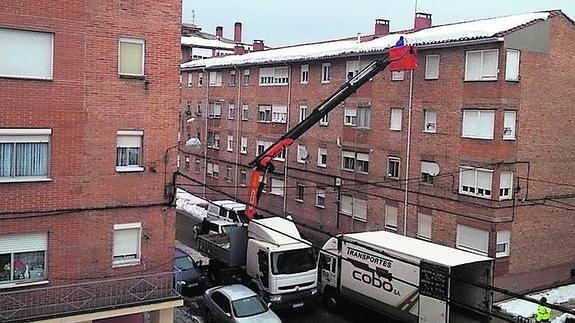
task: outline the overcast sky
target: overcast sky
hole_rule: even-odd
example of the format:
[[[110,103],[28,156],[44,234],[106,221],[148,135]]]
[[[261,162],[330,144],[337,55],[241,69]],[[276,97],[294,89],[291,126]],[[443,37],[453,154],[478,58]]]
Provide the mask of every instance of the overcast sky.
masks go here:
[[[355,0],[351,1],[337,0],[183,0],[183,22],[193,22],[193,13],[195,13],[195,22],[204,31],[214,34],[216,26],[224,26],[224,37],[233,38],[233,30],[234,22],[239,21],[243,23],[243,42],[250,43],[255,39],[262,39],[267,46],[278,46],[338,38],[355,35],[359,33],[366,34],[373,33],[375,19],[379,18],[391,20],[391,31],[412,28],[416,0]],[[418,0],[418,11],[432,14],[433,25],[551,9],[560,9],[571,17],[575,19],[575,0]]]

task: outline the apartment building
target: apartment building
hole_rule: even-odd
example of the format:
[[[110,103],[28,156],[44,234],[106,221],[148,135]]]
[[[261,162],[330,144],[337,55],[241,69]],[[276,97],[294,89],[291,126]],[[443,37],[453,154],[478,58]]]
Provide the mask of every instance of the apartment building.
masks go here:
[[[0,322],[64,321],[69,322],[142,322],[144,313],[149,311],[152,322],[171,322],[174,307],[183,303],[173,283],[174,209],[169,207],[165,195],[166,175],[174,170],[173,157],[165,164],[166,149],[177,142],[177,122],[179,99],[179,73],[181,1],[59,1],[39,2],[6,0],[0,6],[0,196]]]
[[[269,177],[260,204],[262,210],[281,215],[290,214],[297,221],[317,229],[306,231],[308,238],[322,243],[330,233],[383,229],[496,258],[496,284],[519,292],[573,279],[575,275],[575,240],[570,238],[575,227],[572,204],[574,176],[572,110],[574,64],[571,52],[575,31],[573,21],[559,10],[432,26],[430,14],[416,13],[413,29],[390,33],[390,21],[378,18],[372,35],[194,61],[180,65],[183,76],[191,80],[182,88],[182,100],[191,122],[185,127],[189,137],[199,137],[204,143],[204,151],[185,156],[184,169],[195,181],[186,189],[213,199],[230,198],[247,201],[246,184],[250,175],[249,162],[369,62],[382,56],[403,35],[408,43],[418,46],[418,67],[413,73],[384,71],[371,80],[298,140],[275,161],[275,170]]]

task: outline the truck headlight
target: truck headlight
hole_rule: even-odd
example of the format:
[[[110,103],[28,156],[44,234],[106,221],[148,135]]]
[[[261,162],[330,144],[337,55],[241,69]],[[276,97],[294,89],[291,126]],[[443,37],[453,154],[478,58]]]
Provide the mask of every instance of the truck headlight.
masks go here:
[[[315,288],[310,291],[311,293],[311,295],[316,295],[317,293],[317,289]]]
[[[270,302],[281,302],[282,298],[282,296],[280,295],[273,295],[269,297]]]
[[[180,285],[184,285],[187,283],[184,281],[178,281],[177,283]]]

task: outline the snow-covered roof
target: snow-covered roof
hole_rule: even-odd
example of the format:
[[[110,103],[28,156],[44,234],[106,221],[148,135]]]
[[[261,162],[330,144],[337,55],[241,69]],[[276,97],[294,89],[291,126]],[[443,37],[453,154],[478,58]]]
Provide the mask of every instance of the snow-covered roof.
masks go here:
[[[201,67],[214,68],[238,65],[249,65],[277,63],[302,60],[311,60],[331,57],[384,51],[392,47],[401,35],[405,37],[408,44],[419,45],[426,45],[473,40],[489,38],[498,38],[504,36],[508,32],[536,21],[548,19],[550,15],[549,11],[523,14],[442,25],[411,32],[390,34],[370,41],[360,42],[353,40],[346,40],[309,44],[248,53],[243,55],[234,55],[190,61],[181,65],[181,68],[196,68]]]
[[[235,45],[234,43],[230,43],[226,42],[216,39],[208,39],[200,37],[192,36],[181,36],[181,44],[190,46],[208,48],[222,49],[226,49],[233,50]]]

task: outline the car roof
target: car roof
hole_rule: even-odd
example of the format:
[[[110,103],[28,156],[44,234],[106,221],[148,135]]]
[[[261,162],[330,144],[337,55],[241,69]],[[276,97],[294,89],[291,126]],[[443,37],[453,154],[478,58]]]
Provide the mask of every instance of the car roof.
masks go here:
[[[213,201],[212,203],[216,205],[230,209],[238,209],[245,208],[245,204],[240,203],[230,200],[223,200],[219,201]]]
[[[234,284],[232,285],[228,285],[215,289],[222,292],[226,294],[232,301],[234,300],[243,299],[248,297],[257,296],[257,294],[247,287],[243,285],[239,284]]]
[[[233,222],[226,220],[221,220],[217,219],[219,220],[209,220],[207,221],[216,225],[223,226],[233,225],[234,226],[238,226],[238,222]]]

